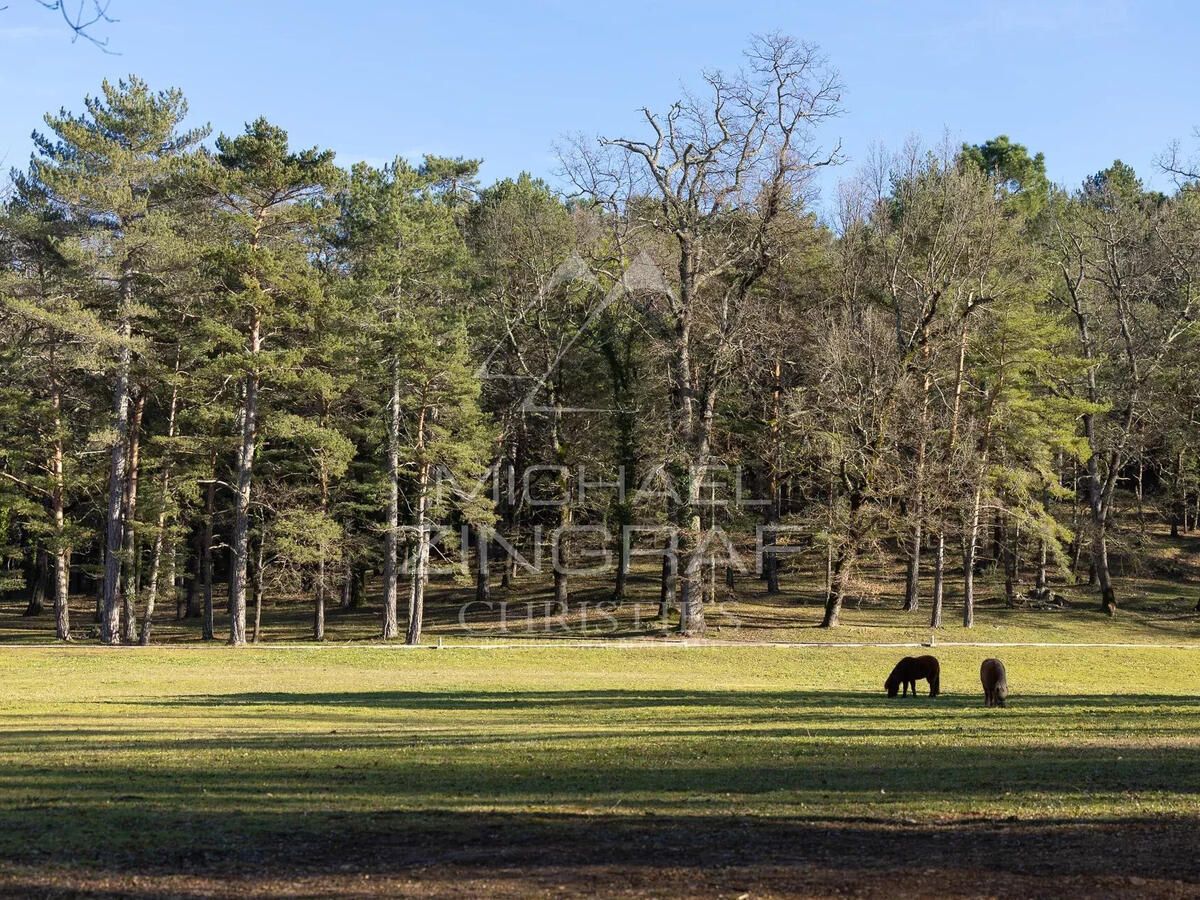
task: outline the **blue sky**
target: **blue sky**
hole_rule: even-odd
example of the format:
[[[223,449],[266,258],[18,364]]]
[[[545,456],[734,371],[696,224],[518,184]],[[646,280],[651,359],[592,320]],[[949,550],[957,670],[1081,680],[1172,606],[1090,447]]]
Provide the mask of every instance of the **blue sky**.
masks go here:
[[[749,34],[778,29],[820,44],[846,83],[845,115],[824,129],[826,141],[841,139],[851,162],[823,184],[828,198],[835,178],[846,175],[878,144],[897,149],[910,134],[935,142],[944,134],[974,143],[1003,132],[1045,154],[1052,180],[1073,185],[1118,157],[1133,165],[1148,183],[1164,186],[1153,160],[1175,138],[1194,146],[1191,133],[1200,122],[1200,11],[1190,3],[1107,0],[1011,0],[1003,3],[840,0],[833,2],[706,2],[519,3],[260,0],[110,0],[117,23],[102,28],[118,55],[106,55],[83,41],[72,44],[60,21],[32,0],[9,0],[0,15],[0,156],[6,168],[26,164],[30,133],[47,109],[78,109],[103,78],[134,72],[156,86],[178,85],[188,95],[194,120],[231,132],[261,113],[289,130],[296,145],[332,147],[342,163],[432,153],[483,157],[485,181],[526,171],[549,178],[555,170],[554,142],[570,132],[625,134],[638,127],[638,107],[664,105],[703,68],[734,68]]]

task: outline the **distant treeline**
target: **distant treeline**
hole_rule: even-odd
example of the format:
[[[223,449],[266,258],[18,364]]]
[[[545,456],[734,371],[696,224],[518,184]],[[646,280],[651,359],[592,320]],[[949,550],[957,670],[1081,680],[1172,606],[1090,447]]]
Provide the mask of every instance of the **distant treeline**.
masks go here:
[[[697,91],[646,119],[637,137],[582,140],[562,152],[565,193],[525,174],[482,187],[476,160],[427,156],[422,162],[340,168],[329,150],[291,148],[286,131],[264,119],[209,142],[209,128],[183,129],[188,107],[180,90],[156,91],[137,78],[104,86],[78,113],[48,114],[29,167],[16,173],[0,226],[0,589],[54,609],[58,637],[70,638],[69,594],[93,595],[103,642],[148,642],[156,603],[202,620],[203,636],[245,643],[266,592],[308,593],[314,600],[314,637],[322,638],[326,604],[360,604],[367,572],[382,574],[382,637],[419,641],[431,559],[471,542],[479,597],[540,540],[553,561],[555,597],[569,603],[574,564],[608,534],[614,600],[623,599],[628,565],[620,535],[636,532],[663,552],[661,610],[685,634],[701,634],[721,535],[763,543],[761,578],[777,593],[784,547],[798,542],[827,560],[825,625],[834,626],[863,554],[900,551],[907,562],[906,608],[940,626],[945,602],[973,624],[975,576],[985,558],[1001,570],[1014,602],[1027,569],[1043,597],[1050,578],[1090,577],[1110,614],[1122,593],[1110,574],[1109,551],[1137,556],[1150,527],[1166,517],[1174,531],[1195,527],[1200,439],[1196,279],[1200,271],[1200,199],[1186,165],[1164,158],[1179,187],[1171,196],[1150,191],[1119,161],[1069,191],[1049,184],[1043,158],[1002,136],[978,145],[880,155],[843,183],[833,221],[812,212],[813,172],[841,161],[828,120],[839,113],[840,81],[816,47],[777,34],[754,40],[738,75],[707,74]],[[213,595],[218,577],[228,585],[229,632],[217,635]],[[736,469],[757,502],[742,502],[712,470]],[[468,490],[502,471],[523,490]],[[635,490],[647,473],[660,490]]]

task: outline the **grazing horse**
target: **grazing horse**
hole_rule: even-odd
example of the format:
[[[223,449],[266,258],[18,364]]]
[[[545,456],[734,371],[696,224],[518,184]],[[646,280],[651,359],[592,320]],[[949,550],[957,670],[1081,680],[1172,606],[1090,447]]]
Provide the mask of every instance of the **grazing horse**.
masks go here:
[[[914,698],[916,695],[916,680],[925,679],[929,682],[929,697],[937,697],[940,689],[940,664],[934,656],[927,656],[917,657],[904,657],[894,668],[884,684],[889,697],[896,697],[902,685],[904,690],[903,696],[907,696],[910,685]]]
[[[980,672],[981,680],[985,696],[985,707],[1004,707],[1008,692],[1005,667],[999,659],[989,658],[982,663]]]

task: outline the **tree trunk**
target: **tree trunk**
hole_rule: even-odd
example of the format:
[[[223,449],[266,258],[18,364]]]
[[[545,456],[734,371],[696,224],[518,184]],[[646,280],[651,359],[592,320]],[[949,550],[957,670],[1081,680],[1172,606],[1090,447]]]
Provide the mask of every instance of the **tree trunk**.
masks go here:
[[[133,273],[127,269],[121,274],[121,317],[118,334],[120,345],[117,364],[117,378],[114,391],[113,431],[114,439],[111,455],[108,498],[106,516],[105,565],[102,592],[101,641],[106,644],[120,644],[121,605],[120,600],[121,550],[123,535],[123,505],[125,493],[126,453],[130,407],[129,380],[132,357],[131,339],[132,329]]]
[[[484,603],[490,602],[491,593],[490,578],[489,539],[487,526],[480,525],[475,528],[476,558],[477,563],[476,578],[476,589],[475,598],[477,602]]]
[[[1101,609],[1109,615],[1115,615],[1117,604],[1109,570],[1107,543],[1107,526],[1108,510],[1105,503],[1105,486],[1100,477],[1094,412],[1082,415],[1084,431],[1090,453],[1086,466],[1088,493],[1088,504],[1093,526],[1092,545],[1092,565],[1101,587]],[[1074,308],[1085,357],[1091,364],[1087,371],[1088,400],[1097,405],[1099,398],[1093,349],[1088,321],[1080,306],[1078,297],[1074,296]],[[1108,483],[1110,494],[1121,465],[1120,453],[1114,452],[1109,460]],[[1128,412],[1132,416],[1133,406],[1131,401]]]
[[[400,489],[399,485],[400,471],[401,383],[399,361],[393,360],[391,395],[388,424],[388,501],[386,517],[383,580],[383,620],[382,639],[394,639],[399,634],[398,615],[398,549]]]
[[[554,573],[554,600],[557,607],[564,608],[569,604],[568,578],[567,574],[556,569]],[[560,553],[562,545],[560,542]]]
[[[920,567],[923,537],[922,523],[918,520],[912,527],[910,538],[906,575],[906,586],[904,602],[902,607],[904,611],[917,611],[919,607]]]
[[[1101,592],[1101,610],[1111,616],[1116,615],[1117,603],[1110,573],[1107,542],[1108,512],[1104,488],[1101,482],[1096,454],[1093,452],[1087,463],[1088,500],[1092,527],[1092,545],[1091,562],[1095,580],[1099,585]],[[1086,433],[1092,433],[1092,415],[1084,415]],[[1110,470],[1110,478],[1114,477],[1114,473]],[[1109,465],[1116,465],[1115,460]]]
[[[416,557],[410,583],[408,619],[406,643],[410,645],[419,644],[423,625],[424,595],[428,569],[430,535],[429,508],[429,490],[430,464],[425,455],[427,418],[431,411],[422,405],[417,424],[416,456],[418,460],[416,519]]]
[[[978,549],[983,488],[982,481],[976,486],[971,511],[963,537],[964,593],[963,626],[967,628],[973,627],[975,598],[974,589],[975,566]]]
[[[835,564],[835,550],[832,538],[834,523],[835,486],[832,472],[829,481],[826,500],[827,504],[826,553],[825,567],[824,594],[827,602],[833,590],[833,572]]]
[[[164,460],[160,480],[160,506],[157,519],[146,605],[140,639],[142,645],[148,645],[150,640],[152,621],[157,595],[161,559],[164,548],[167,527],[171,474],[170,458]],[[176,413],[178,400],[178,387],[173,389],[168,412],[167,435],[168,441],[174,438]],[[169,550],[171,557],[171,570],[169,583],[174,591],[174,550],[173,545]],[[179,359],[177,353],[175,367],[176,376],[179,371]]]
[[[325,637],[325,611],[326,602],[325,579],[325,562],[323,558],[318,562],[318,575],[315,587],[314,608],[313,635],[315,641],[323,641]]]
[[[981,456],[972,499],[971,510],[963,535],[964,588],[963,625],[966,629],[973,627],[975,598],[974,589],[975,567],[978,553],[983,499],[988,468],[995,401],[1003,388],[1004,377],[1000,377],[994,386],[987,402],[983,434],[980,444]]]
[[[132,645],[138,640],[135,609],[137,594],[137,549],[136,514],[140,460],[140,433],[145,404],[145,392],[140,392],[134,405],[129,424],[129,447],[126,486],[124,536],[122,554],[122,641]]]
[[[763,577],[766,583],[766,591],[768,595],[776,595],[780,592],[779,579],[779,560],[775,551],[777,543],[777,533],[772,520],[768,518],[768,527],[764,529],[763,536],[764,540],[763,565]]]
[[[616,503],[616,523],[617,565],[612,596],[612,602],[617,605],[623,604],[626,597],[630,564],[630,559],[626,551],[626,535],[633,522],[632,502],[628,492],[628,477],[633,470],[634,462],[625,463],[627,459],[632,459],[631,449],[628,457],[622,452],[622,461],[618,467],[619,493]],[[633,437],[622,435],[622,443],[631,442]]]
[[[1172,474],[1172,509],[1170,525],[1170,537],[1179,539],[1181,523],[1186,533],[1187,507],[1187,496],[1182,484],[1183,478],[1183,451],[1177,451]]]
[[[1145,510],[1145,498],[1144,481],[1145,471],[1144,448],[1139,447],[1138,454],[1137,472],[1135,484],[1135,495],[1137,502],[1137,516],[1139,527],[1139,547],[1145,547],[1147,535],[1147,522]]]
[[[771,551],[764,554],[764,576],[768,595],[777,595],[779,591],[779,559],[774,550],[777,543],[777,526],[780,520],[780,470],[782,462],[782,443],[780,435],[782,385],[780,357],[776,355],[773,366],[773,379],[771,421],[769,431],[769,458],[766,462],[768,473],[767,481],[768,499],[766,510],[766,528],[764,532],[764,542]],[[776,312],[777,316],[783,315],[777,299]]]
[[[408,620],[406,643],[413,645],[419,644],[423,626],[423,615],[425,584],[427,579],[430,538],[428,516],[428,480],[429,472],[427,464],[422,463],[419,468],[417,488],[418,492],[417,501],[416,557],[414,563],[414,569],[410,581]]]
[[[244,405],[242,411],[242,439],[238,457],[235,498],[235,514],[232,541],[232,571],[230,579],[230,635],[228,643],[233,646],[245,645],[246,639],[246,593],[249,541],[249,514],[258,428],[258,411],[257,406],[259,378],[256,370],[246,377]],[[250,353],[255,356],[261,351],[260,316],[256,309],[253,319],[250,338]]]
[[[689,477],[687,509],[690,514],[685,528],[680,530],[679,543],[679,557],[683,562],[678,574],[680,619],[679,633],[684,636],[703,636],[706,630],[703,597],[700,580],[702,561],[698,552],[698,542],[702,527],[699,511],[699,493],[701,477]],[[699,465],[697,471],[704,471]]]
[[[317,565],[316,582],[314,586],[314,614],[313,631],[314,641],[323,641],[325,637],[325,621],[327,590],[326,581],[326,546],[322,544]],[[320,484],[320,507],[324,518],[328,515],[329,501],[329,476],[322,462],[319,474]],[[327,425],[327,407],[322,415],[322,425]]]
[[[50,591],[50,583],[51,577],[49,561],[49,555],[43,546],[38,546],[36,551],[33,577],[30,584],[30,598],[23,615],[30,617],[41,615],[44,610],[46,598]]]
[[[195,618],[201,617],[202,607],[200,599],[201,567],[203,536],[203,523],[202,518],[192,525],[190,560],[185,557],[185,562],[189,567],[188,573],[184,577],[186,588],[180,619]]]
[[[846,589],[858,551],[858,545],[862,535],[861,531],[860,514],[863,498],[859,491],[853,490],[849,497],[849,518],[846,539],[837,552],[832,569],[830,582],[831,586],[826,598],[825,609],[821,627],[829,629],[838,625],[846,594]]]
[[[668,623],[670,610],[676,601],[677,563],[677,556],[670,548],[665,548],[663,556],[660,589],[659,617],[664,624]]]
[[[922,408],[920,418],[920,429],[916,451],[915,481],[912,505],[914,519],[910,538],[904,603],[902,608],[906,611],[917,611],[919,607],[920,583],[920,568],[923,538],[923,523],[925,512],[925,473],[928,448],[928,436],[930,420],[930,398],[932,387],[932,376],[930,365],[929,331],[927,326],[924,330],[924,343],[923,347],[924,371],[922,386]]]
[[[617,531],[617,563],[612,598],[613,603],[618,605],[624,602],[628,585],[629,559],[625,552],[626,529],[633,524],[632,499],[629,492],[629,482],[637,467],[636,435],[637,421],[632,393],[632,385],[636,378],[633,362],[633,337],[623,340],[609,331],[602,346],[609,367],[615,413],[614,422],[616,431],[618,490],[614,505]],[[618,344],[623,344],[623,353],[618,353]]]
[[[844,602],[847,577],[851,562],[851,551],[848,543],[837,552],[832,575],[831,588],[826,600],[824,615],[820,627],[827,628],[836,627],[839,623],[840,615]]]
[[[254,609],[252,643],[259,643],[261,636],[261,620],[264,592],[263,588],[264,538],[258,541],[254,564],[251,569],[252,592]]]
[[[178,573],[177,568],[179,561],[179,550],[175,537],[172,537],[169,542],[169,549],[167,553],[167,576],[166,581],[170,586],[171,594],[175,600],[178,619],[182,619],[184,610],[183,599],[183,579]]]
[[[936,539],[935,565],[931,617],[931,628],[942,628],[945,570],[945,538],[944,529],[939,529]]]
[[[558,481],[559,495],[561,502],[558,508],[558,522],[556,550],[552,560],[553,567],[554,597],[556,607],[565,611],[569,602],[568,568],[569,564],[569,543],[568,532],[572,520],[571,489],[570,479],[566,464],[566,451],[561,432],[561,421],[562,415],[556,390],[551,390],[548,400],[554,408],[551,430],[551,442],[558,468]]]
[[[701,473],[705,472],[709,462],[711,426],[719,381],[714,379],[703,393],[697,390],[692,370],[691,345],[691,309],[696,293],[698,249],[689,238],[681,238],[679,263],[680,279],[680,316],[675,328],[675,353],[672,362],[672,401],[675,407],[677,425],[682,429],[681,442],[687,453],[687,459],[692,471],[683,474],[686,484],[686,501],[676,505],[671,519],[678,530],[677,548],[681,565],[676,564],[680,615],[679,634],[686,636],[702,636],[706,629],[699,583],[699,560],[695,551],[701,528],[699,509]],[[701,408],[697,411],[697,401],[701,401]]]
[[[502,573],[501,587],[507,590],[512,588],[512,583],[516,576],[517,562],[515,556],[509,555],[505,562]],[[517,540],[517,536],[514,532],[513,537],[514,542]]]
[[[998,511],[993,518],[991,533],[992,537],[991,557],[993,569],[998,572],[1001,566],[1004,555],[1003,530]]]
[[[153,550],[151,568],[146,601],[140,638],[140,643],[144,646],[150,643],[152,623],[157,596],[161,556],[163,555],[166,512],[160,510]]]
[[[52,397],[55,437],[51,465],[53,484],[51,495],[51,508],[54,526],[54,603],[57,639],[66,641],[70,639],[69,600],[69,550],[65,545],[65,499],[64,454],[62,439],[61,393],[55,381]]]
[[[613,603],[619,605],[624,602],[627,590],[628,572],[629,561],[625,553],[624,528],[626,523],[622,521],[619,526],[619,532],[617,552],[617,570],[615,576],[612,598]]]
[[[69,556],[68,551],[60,547],[55,551],[54,582],[54,603],[57,639],[67,641],[71,640],[70,629],[69,598]]]
[[[1107,527],[1105,522],[1095,528],[1093,539],[1092,556],[1097,582],[1101,591],[1101,610],[1110,616],[1115,616],[1117,608],[1117,603],[1110,573],[1107,543]]]
[[[690,540],[681,540],[681,548],[684,552],[685,563],[678,575],[680,619],[680,634],[684,636],[703,636],[706,630],[699,562]]]
[[[215,640],[213,589],[213,546],[215,517],[216,457],[214,453],[211,476],[206,490],[205,515],[200,562],[203,599],[202,622],[202,639],[207,640]]]

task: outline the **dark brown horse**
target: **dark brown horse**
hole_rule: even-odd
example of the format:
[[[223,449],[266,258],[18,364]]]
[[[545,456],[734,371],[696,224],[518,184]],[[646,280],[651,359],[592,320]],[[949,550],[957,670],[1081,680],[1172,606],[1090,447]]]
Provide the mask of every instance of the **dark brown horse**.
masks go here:
[[[1005,668],[1002,662],[995,658],[989,658],[982,663],[980,673],[985,696],[985,707],[1004,707],[1008,693]]]
[[[904,690],[903,696],[907,696],[910,685],[913,696],[916,696],[916,681],[923,679],[928,680],[930,697],[938,696],[940,688],[940,666],[936,657],[927,655],[919,657],[906,657],[899,661],[885,682],[885,688],[889,697],[896,697],[902,686]]]

